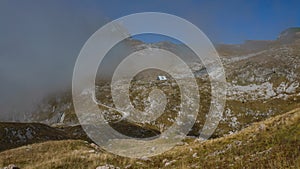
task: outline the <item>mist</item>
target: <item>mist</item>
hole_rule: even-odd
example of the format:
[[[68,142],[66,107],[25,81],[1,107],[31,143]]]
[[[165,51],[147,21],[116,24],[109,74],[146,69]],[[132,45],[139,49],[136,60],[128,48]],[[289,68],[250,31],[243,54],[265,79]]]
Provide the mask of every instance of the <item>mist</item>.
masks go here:
[[[228,43],[233,44],[240,43],[249,38],[274,40],[281,31],[289,27],[299,25],[298,2],[290,3],[279,2],[275,3],[267,2],[260,6],[255,2],[243,2],[233,1],[223,4],[216,1],[206,2],[182,2],[164,1],[134,2],[134,5],[126,1],[115,0],[111,1],[84,1],[76,0],[72,1],[56,0],[47,1],[31,0],[22,1],[10,0],[0,0],[0,6],[0,121],[23,120],[27,118],[27,114],[37,105],[42,98],[54,92],[64,91],[70,88],[75,61],[83,45],[93,33],[110,20],[104,13],[114,18],[137,12],[153,11],[170,13],[185,18],[197,26],[215,43]],[[104,60],[102,67],[106,71],[100,70],[102,77],[111,78],[112,71],[120,61],[119,54],[123,55],[132,51],[126,46],[119,45],[116,49],[121,49],[122,53],[118,50],[110,53],[109,58]],[[266,8],[270,9],[265,13]],[[265,17],[261,17],[262,12]]]
[[[87,4],[81,3],[81,6],[75,3],[67,3],[67,1],[6,1],[0,2],[0,91],[0,121],[21,120],[26,120],[26,116],[43,97],[50,93],[59,91],[71,87],[72,74],[75,62],[80,50],[88,38],[98,29],[108,21],[100,11]]]

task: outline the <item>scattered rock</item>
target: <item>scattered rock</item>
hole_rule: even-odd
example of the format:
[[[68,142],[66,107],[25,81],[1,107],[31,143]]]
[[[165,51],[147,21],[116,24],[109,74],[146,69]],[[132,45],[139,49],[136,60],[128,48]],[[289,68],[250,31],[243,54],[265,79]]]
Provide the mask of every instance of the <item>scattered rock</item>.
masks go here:
[[[136,164],[141,165],[143,165],[143,163],[138,161],[137,160]]]
[[[105,164],[107,165],[101,166],[99,166],[95,169],[121,169],[118,167],[114,167],[116,166]]]
[[[237,161],[241,159],[241,157],[237,156],[235,156],[234,159],[235,160]]]
[[[87,152],[91,153],[95,153],[95,150],[90,150]]]
[[[130,164],[126,166],[125,165],[125,169],[127,169],[131,167],[133,165]]]
[[[93,143],[92,143],[89,145],[95,149],[99,148],[98,145],[97,145]]]
[[[261,131],[267,130],[266,129],[266,125],[264,124],[260,124],[259,129]]]
[[[8,165],[9,166],[2,168],[5,169],[20,169],[20,168],[13,164],[12,164]]]
[[[142,157],[138,159],[141,159],[139,160],[147,161],[151,161],[151,159],[145,156]]]
[[[176,143],[176,146],[181,146],[185,145],[184,142],[180,142]]]
[[[169,160],[165,159],[161,162],[165,163]]]
[[[165,166],[168,166],[176,162],[176,160],[171,160],[173,161],[167,162],[166,161]]]
[[[191,156],[194,158],[197,158],[197,156],[198,158],[197,153],[195,153]]]

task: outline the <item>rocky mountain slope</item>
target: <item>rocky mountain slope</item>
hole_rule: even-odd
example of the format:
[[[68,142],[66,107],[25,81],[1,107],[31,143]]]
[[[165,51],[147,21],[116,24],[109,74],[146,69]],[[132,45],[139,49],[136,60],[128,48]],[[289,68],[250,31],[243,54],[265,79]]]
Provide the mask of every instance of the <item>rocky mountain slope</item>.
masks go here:
[[[28,120],[36,123],[0,123],[0,167],[13,163],[25,168],[95,168],[100,165],[111,165],[122,168],[211,168],[215,165],[221,168],[240,168],[246,165],[250,167],[261,168],[299,168],[299,135],[299,115],[300,99],[300,28],[291,28],[284,31],[273,41],[249,41],[240,45],[218,45],[217,49],[225,69],[227,84],[227,100],[223,117],[217,129],[209,141],[202,143],[198,143],[199,130],[203,127],[205,116],[209,110],[211,98],[211,88],[207,71],[201,62],[186,46],[164,42],[153,44],[147,44],[134,40],[130,40],[125,43],[128,47],[127,52],[140,50],[150,46],[169,50],[184,58],[194,74],[200,93],[200,110],[195,124],[189,134],[190,138],[185,141],[185,145],[176,147],[171,151],[156,157],[136,160],[123,158],[108,154],[95,145],[91,146],[91,142],[79,125],[74,110],[70,91],[55,93],[46,97],[32,114]],[[175,122],[180,103],[180,91],[176,82],[167,72],[151,69],[138,73],[131,82],[130,91],[130,99],[135,108],[143,111],[152,104],[148,98],[150,91],[154,89],[159,89],[163,91],[167,99],[166,108],[163,115],[156,120],[143,123],[137,123],[124,119],[120,113],[108,107],[115,107],[112,99],[109,79],[102,80],[100,75],[96,80],[96,90],[95,101],[107,106],[99,106],[109,124],[116,130],[126,135],[137,137],[147,137],[157,135],[165,130]],[[168,80],[162,81],[157,80],[158,75],[165,75]],[[118,58],[119,52],[113,52],[109,55]],[[10,149],[28,144],[34,144],[14,149]],[[86,89],[85,94],[90,94],[90,89]],[[118,48],[124,49],[124,44],[121,44]],[[76,141],[71,139],[80,139],[85,141]],[[65,140],[63,141],[48,141],[50,140]]]
[[[241,45],[221,45],[217,47],[219,53],[224,66],[227,79],[227,101],[224,116],[218,129],[213,137],[218,137],[236,132],[254,122],[260,121],[265,119],[293,109],[300,99],[300,66],[300,40],[298,28],[291,28],[282,32],[276,40],[272,41],[248,41]],[[178,87],[174,80],[165,72],[157,70],[148,70],[138,73],[131,83],[130,91],[130,98],[134,106],[139,110],[143,110],[149,105],[148,96],[151,90],[155,88],[160,89],[166,94],[168,101],[165,111],[166,115],[162,117],[155,122],[143,125],[153,128],[162,132],[168,125],[173,123],[179,108],[180,98],[180,92]],[[208,112],[210,103],[210,82],[205,68],[200,61],[186,46],[173,44],[166,42],[148,45],[134,40],[129,40],[130,51],[134,51],[146,48],[150,46],[169,50],[184,58],[196,77],[200,93],[200,109],[196,123],[190,134],[196,136],[203,125],[204,121],[203,115]],[[74,125],[78,124],[76,116],[72,105],[71,92],[57,93],[49,97],[39,106],[32,120],[52,125],[58,123],[65,125]],[[115,107],[112,101],[110,83],[107,81],[102,81],[98,78],[96,86],[96,101],[110,107]],[[99,106],[100,109],[107,114],[108,120],[114,121],[121,118],[121,115],[112,110]],[[169,79],[166,81],[157,81],[157,75],[165,75]],[[123,50],[125,45],[121,45]]]

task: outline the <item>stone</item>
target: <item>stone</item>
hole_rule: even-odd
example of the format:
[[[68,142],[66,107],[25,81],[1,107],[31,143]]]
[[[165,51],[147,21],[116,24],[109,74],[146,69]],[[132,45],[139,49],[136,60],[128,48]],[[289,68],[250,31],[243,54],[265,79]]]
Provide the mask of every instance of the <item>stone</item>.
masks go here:
[[[118,167],[114,167],[116,166],[105,164],[107,165],[101,166],[99,166],[95,169],[121,169]]]
[[[3,168],[5,169],[20,169],[20,168],[13,164],[11,164],[6,167]]]

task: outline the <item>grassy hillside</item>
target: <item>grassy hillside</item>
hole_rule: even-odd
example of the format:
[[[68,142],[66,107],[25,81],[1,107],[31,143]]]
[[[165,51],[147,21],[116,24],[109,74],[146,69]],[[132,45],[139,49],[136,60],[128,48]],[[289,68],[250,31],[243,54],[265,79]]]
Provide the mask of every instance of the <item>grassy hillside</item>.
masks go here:
[[[107,153],[96,146],[80,140],[50,141],[9,150],[0,153],[0,167],[6,166],[13,163],[22,168],[28,169],[39,168],[96,168],[97,166],[110,165],[122,168],[300,168],[300,107],[284,114],[273,117],[261,122],[255,123],[239,132],[234,134],[204,142],[192,139],[186,141],[186,145],[178,146],[163,154],[150,158],[136,159],[132,159],[121,157]]]

